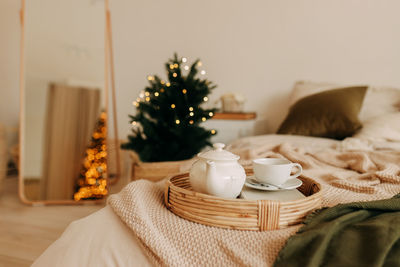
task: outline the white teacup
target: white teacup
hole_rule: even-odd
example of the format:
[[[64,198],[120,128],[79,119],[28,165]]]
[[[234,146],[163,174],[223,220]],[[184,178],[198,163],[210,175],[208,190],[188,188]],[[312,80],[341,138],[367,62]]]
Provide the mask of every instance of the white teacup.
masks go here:
[[[293,163],[287,159],[275,158],[261,158],[257,159],[253,159],[253,163],[254,179],[261,183],[266,183],[274,185],[280,185],[284,184],[287,180],[298,177],[302,173],[302,169],[301,165],[297,163]],[[298,170],[295,174],[291,175],[291,172],[293,168],[297,166]]]

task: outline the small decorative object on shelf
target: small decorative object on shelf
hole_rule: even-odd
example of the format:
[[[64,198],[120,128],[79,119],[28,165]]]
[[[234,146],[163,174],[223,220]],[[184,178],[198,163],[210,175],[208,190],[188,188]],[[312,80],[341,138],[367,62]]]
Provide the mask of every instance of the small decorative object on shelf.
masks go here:
[[[86,154],[77,187],[77,191],[74,195],[74,200],[78,201],[82,199],[100,199],[108,194],[107,185],[107,159],[106,138],[107,134],[106,121],[106,113],[102,112],[94,133],[93,133],[91,142],[86,151]]]
[[[205,70],[199,69],[203,64],[198,60],[189,66],[187,58],[180,58],[176,55],[165,64],[168,78],[165,82],[158,75],[148,76],[149,85],[142,91],[137,99],[132,103],[136,108],[136,115],[130,116],[132,127],[132,135],[128,136],[129,142],[122,144],[122,148],[133,150],[138,154],[142,162],[153,162],[186,160],[191,158],[202,150],[205,146],[210,145],[210,137],[216,133],[214,129],[208,130],[199,125],[212,117],[217,109],[206,109],[202,107],[202,104],[208,101],[208,96],[212,89],[216,87],[213,83],[204,78]]]
[[[222,95],[220,99],[222,104],[222,111],[227,113],[228,112],[234,112],[238,113],[243,112],[244,108],[244,104],[246,100],[244,96],[242,94],[238,93],[229,93]]]

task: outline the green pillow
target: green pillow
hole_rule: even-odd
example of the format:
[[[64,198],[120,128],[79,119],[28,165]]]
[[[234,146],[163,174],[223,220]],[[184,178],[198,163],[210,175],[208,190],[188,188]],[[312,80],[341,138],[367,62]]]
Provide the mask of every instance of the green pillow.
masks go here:
[[[353,135],[356,131],[362,127],[358,117],[359,112],[368,86],[358,86],[356,87],[350,87],[325,91],[302,98],[292,105],[286,118],[278,130],[278,134],[286,134],[301,135],[332,138],[340,140]]]

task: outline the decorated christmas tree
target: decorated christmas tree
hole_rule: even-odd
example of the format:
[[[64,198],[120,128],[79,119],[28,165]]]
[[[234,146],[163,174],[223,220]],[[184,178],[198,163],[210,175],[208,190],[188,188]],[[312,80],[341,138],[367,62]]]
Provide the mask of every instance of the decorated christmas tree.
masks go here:
[[[103,112],[96,126],[89,145],[87,149],[80,176],[78,180],[77,189],[74,198],[77,201],[83,199],[99,199],[108,194],[107,185],[107,161],[106,138],[107,134],[106,130],[106,113]]]
[[[180,58],[176,55],[165,64],[168,78],[166,82],[156,75],[152,76],[148,76],[149,85],[141,92],[139,97],[132,103],[136,108],[136,114],[133,116],[130,115],[133,134],[128,136],[128,142],[122,145],[122,148],[136,151],[142,161],[150,162],[184,160],[191,158],[203,149],[205,146],[210,145],[210,137],[217,131],[204,129],[200,124],[210,118],[214,115],[215,109],[206,109],[201,106],[208,101],[208,96],[212,90],[216,87],[213,83],[204,78],[205,70],[198,70],[203,64],[197,59],[190,67],[186,58]]]

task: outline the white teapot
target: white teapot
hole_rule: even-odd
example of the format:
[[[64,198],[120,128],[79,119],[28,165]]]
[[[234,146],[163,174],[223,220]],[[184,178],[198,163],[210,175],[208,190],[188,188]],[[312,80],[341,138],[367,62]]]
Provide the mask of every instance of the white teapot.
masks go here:
[[[220,143],[213,144],[214,150],[203,152],[198,154],[198,160],[194,162],[190,171],[190,183],[195,191],[212,195],[224,198],[236,198],[240,193],[245,182],[246,176],[244,168],[238,163],[239,156],[223,149],[226,145]]]

